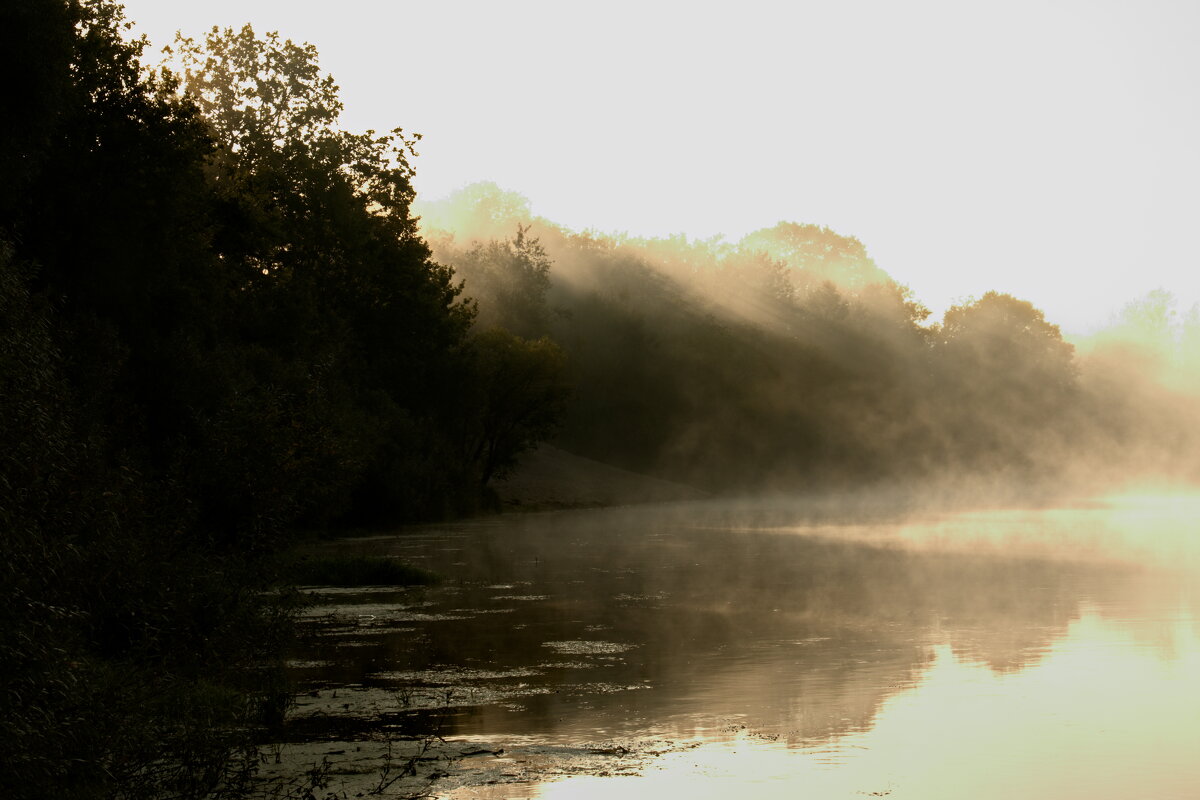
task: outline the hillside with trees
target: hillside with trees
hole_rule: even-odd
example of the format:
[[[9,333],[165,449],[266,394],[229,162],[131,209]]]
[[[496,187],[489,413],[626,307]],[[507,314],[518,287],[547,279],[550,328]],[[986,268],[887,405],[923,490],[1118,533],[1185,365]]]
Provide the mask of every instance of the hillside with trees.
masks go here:
[[[1036,306],[994,291],[950,307],[939,321],[874,262],[862,242],[816,225],[782,222],[738,240],[647,239],[571,231],[532,214],[527,200],[492,184],[474,184],[443,200],[417,203],[422,228],[439,262],[451,265],[478,306],[477,324],[509,325],[557,341],[565,353],[574,394],[555,443],[579,455],[716,492],[790,492],[903,484],[1013,496],[1101,490],[1137,475],[1184,480],[1196,476],[1194,387],[1181,382],[1188,370],[1138,371],[1118,358],[1118,341],[1132,354],[1128,320],[1086,347],[1082,357]],[[1149,299],[1130,308],[1125,316],[1163,317]],[[1182,363],[1183,349],[1175,356],[1148,356],[1140,361]],[[1176,337],[1186,350],[1187,332]]]

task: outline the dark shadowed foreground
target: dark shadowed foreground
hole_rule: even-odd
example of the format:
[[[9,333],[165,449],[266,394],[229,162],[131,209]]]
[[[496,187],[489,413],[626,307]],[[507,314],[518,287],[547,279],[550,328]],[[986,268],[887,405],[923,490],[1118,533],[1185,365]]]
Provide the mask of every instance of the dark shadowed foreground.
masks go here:
[[[446,576],[441,586],[418,589],[315,590],[291,673],[300,692],[275,771],[288,773],[326,760],[329,790],[378,787],[385,753],[391,752],[391,791],[427,789],[438,797],[723,797],[737,791],[763,796],[951,798],[1184,796],[1200,777],[1193,756],[1200,742],[1197,601],[1191,582],[1197,562],[1189,537],[1194,500],[1129,498],[1066,509],[885,518],[880,512],[855,518],[799,512],[795,506],[741,508],[704,502],[645,509],[554,513],[413,530],[328,545],[336,551],[393,555]]]

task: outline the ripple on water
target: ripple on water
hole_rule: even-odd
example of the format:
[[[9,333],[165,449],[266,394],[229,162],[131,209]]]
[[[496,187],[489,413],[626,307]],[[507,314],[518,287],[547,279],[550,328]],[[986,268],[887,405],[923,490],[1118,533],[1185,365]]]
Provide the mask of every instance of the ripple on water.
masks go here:
[[[576,640],[572,641],[557,641],[545,642],[541,645],[563,655],[609,655],[622,653],[634,649],[635,645],[624,643],[601,641],[591,641]]]
[[[285,666],[290,669],[315,669],[331,667],[336,665],[336,662],[325,660],[312,660],[292,659],[285,662]]]
[[[452,685],[466,682],[531,677],[542,674],[540,670],[531,668],[519,668],[496,670],[489,670],[449,667],[439,669],[412,671],[387,671],[374,673],[372,677],[376,679],[403,682],[419,683],[431,685]]]
[[[427,613],[410,610],[415,606],[395,604],[354,604],[352,605],[335,605],[313,606],[303,610],[299,616],[302,620],[313,620],[378,619],[393,622],[425,622],[463,620],[475,615],[475,612]]]
[[[537,668],[542,669],[584,670],[590,670],[595,669],[599,666],[613,666],[610,664],[605,664],[599,665],[595,662],[575,661],[564,661],[562,662],[548,662],[537,665]]]
[[[348,595],[353,596],[389,595],[395,596],[407,593],[407,588],[390,585],[341,587],[316,584],[297,587],[301,593],[312,596],[344,596]]]
[[[621,593],[614,596],[613,600],[624,602],[648,602],[668,600],[671,595],[667,592],[659,592],[651,594],[641,594]]]

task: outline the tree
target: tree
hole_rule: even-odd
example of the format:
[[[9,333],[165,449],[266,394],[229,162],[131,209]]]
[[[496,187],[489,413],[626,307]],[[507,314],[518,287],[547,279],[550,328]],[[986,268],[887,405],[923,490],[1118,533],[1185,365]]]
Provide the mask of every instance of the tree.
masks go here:
[[[1107,351],[1107,358],[1120,357],[1128,362],[1131,373],[1140,371],[1149,381],[1171,380],[1170,368],[1177,354],[1182,326],[1176,308],[1176,298],[1169,292],[1160,288],[1125,304],[1112,320],[1110,326],[1095,336],[1096,344]]]
[[[868,255],[866,249],[858,239],[839,235],[828,228],[816,225],[781,222],[775,226],[750,233],[739,242],[740,247],[747,250],[757,250],[785,263],[793,270],[795,283],[803,291],[811,285],[819,286],[828,280],[840,289],[855,291],[875,283],[887,283],[892,280]]]
[[[310,420],[297,430],[329,440],[338,454],[327,464],[356,473],[350,493],[383,513],[413,518],[437,513],[451,485],[426,483],[424,473],[445,473],[449,447],[437,444],[452,424],[445,411],[454,390],[461,344],[473,319],[473,307],[461,301],[451,270],[434,262],[411,214],[411,140],[398,129],[385,136],[349,133],[336,127],[341,105],[333,79],[321,72],[314,47],[283,40],[274,32],[259,38],[248,25],[240,30],[213,28],[201,42],[180,37],[172,50],[176,65],[162,74],[179,77],[179,93],[202,110],[221,146],[210,168],[222,200],[222,236],[215,241],[225,263],[234,264],[246,287],[235,295],[241,338],[268,354],[259,375],[285,391],[254,405],[280,409],[280,419]]]
[[[469,463],[473,464],[481,488],[513,466],[519,455],[546,438],[554,431],[562,415],[569,393],[565,378],[565,358],[562,350],[549,339],[525,340],[502,329],[494,328],[476,335],[469,345],[478,381],[469,391],[475,405],[468,417],[472,422],[464,431],[463,450]]]
[[[552,263],[538,239],[529,235],[529,228],[518,224],[516,235],[511,238],[480,243],[454,258],[456,268],[465,281],[464,290],[479,303],[478,324],[482,327],[501,327],[521,337],[536,337],[546,334],[550,321],[547,294],[551,286],[550,274]]]
[[[198,107],[214,134],[243,168],[258,169],[263,162],[277,170],[296,158],[324,166],[327,179],[340,172],[366,201],[373,214],[397,218],[405,232],[412,233],[409,208],[415,196],[410,181],[414,172],[408,160],[420,135],[406,137],[400,127],[380,136],[371,130],[356,134],[339,129],[338,122],[343,106],[333,77],[321,71],[316,47],[281,39],[276,31],[258,37],[248,24],[239,29],[213,27],[201,42],[178,34],[174,45],[164,50],[174,61],[159,68],[164,76],[177,80],[183,94]]]
[[[760,309],[788,309],[795,300],[796,292],[787,265],[761,251],[738,250],[730,253],[720,260],[717,276],[717,291],[727,298],[736,297],[751,307]]]
[[[0,128],[0,227],[7,227],[12,215],[21,207],[29,183],[42,168],[70,86],[70,66],[74,42],[72,34],[72,13],[68,4],[57,0],[12,0],[0,6],[0,69],[10,78],[0,101],[0,116],[7,121]]]
[[[985,469],[1001,469],[1061,466],[1061,456],[1069,450],[1077,430],[1075,413],[1078,403],[1078,374],[1072,345],[1063,341],[1058,327],[1046,321],[1042,312],[1029,303],[1001,293],[990,292],[977,300],[950,308],[932,335],[932,354],[940,394],[934,398],[939,417],[957,457]]]
[[[1034,381],[1046,391],[1064,390],[1072,385],[1077,373],[1073,346],[1062,339],[1060,329],[1046,320],[1043,313],[1027,301],[992,291],[974,302],[957,305],[947,310],[936,336],[937,344],[949,358],[955,360],[964,367],[971,363],[1002,381]]]
[[[25,66],[43,97],[23,97],[5,140],[28,149],[17,161],[11,186],[6,165],[0,256],[0,416],[4,420],[0,504],[7,567],[0,574],[7,603],[0,636],[0,672],[5,708],[0,745],[7,754],[1,783],[13,797],[195,797],[212,795],[256,723],[253,707],[266,693],[260,681],[269,637],[262,582],[269,568],[254,545],[202,524],[204,502],[194,486],[181,484],[176,466],[194,461],[199,443],[190,409],[228,390],[228,380],[195,381],[192,369],[223,349],[227,273],[210,248],[212,194],[205,168],[214,145],[192,107],[143,76],[143,41],[129,41],[120,6],[107,0],[20,1],[19,29],[47,50]]]
[[[473,240],[487,240],[504,238],[516,226],[529,225],[533,217],[529,200],[518,193],[502,189],[493,182],[477,182],[461,188],[444,199],[417,201],[416,208],[422,219],[426,232],[438,231],[467,243]]]

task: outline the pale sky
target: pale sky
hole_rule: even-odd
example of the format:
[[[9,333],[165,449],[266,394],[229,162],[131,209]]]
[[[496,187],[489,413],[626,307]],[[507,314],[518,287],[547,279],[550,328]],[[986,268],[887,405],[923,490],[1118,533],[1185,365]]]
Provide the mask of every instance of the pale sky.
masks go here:
[[[167,44],[176,28],[197,36],[213,25],[253,27],[315,44],[341,88],[347,129],[400,127],[423,134],[415,184],[422,197],[434,200],[472,181],[489,180],[529,198],[535,213],[573,229],[734,239],[782,220],[821,224],[862,240],[877,263],[938,313],[953,301],[993,289],[1031,300],[1067,331],[1079,333],[1104,322],[1123,302],[1160,287],[1174,291],[1184,309],[1200,299],[1200,90],[1200,3],[1195,0],[938,1],[720,2],[468,2],[461,0],[304,2],[297,0],[126,0],[127,13],[156,45]]]

